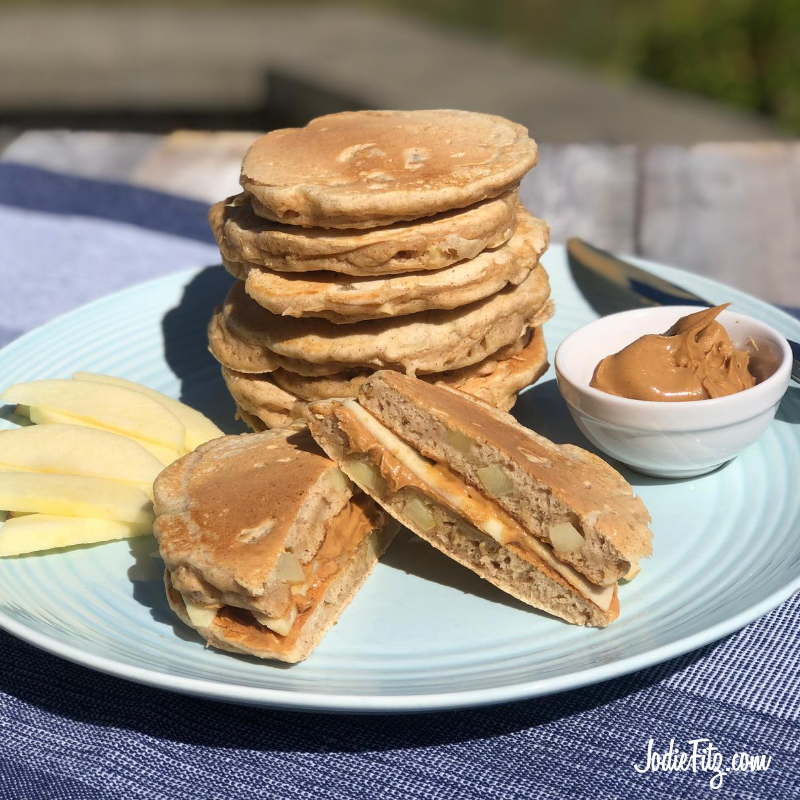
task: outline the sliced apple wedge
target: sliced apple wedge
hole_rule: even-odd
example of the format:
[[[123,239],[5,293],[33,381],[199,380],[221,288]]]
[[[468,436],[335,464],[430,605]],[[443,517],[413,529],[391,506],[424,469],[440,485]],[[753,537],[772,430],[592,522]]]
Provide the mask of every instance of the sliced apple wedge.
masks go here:
[[[184,424],[162,404],[143,394],[120,386],[71,380],[52,379],[17,384],[6,389],[0,396],[0,400],[68,415],[102,428],[178,451],[183,451],[186,433]]]
[[[145,535],[151,533],[151,526],[108,519],[70,517],[36,513],[9,519],[0,526],[0,557],[12,556],[78,545],[90,544]]]
[[[186,451],[178,451],[148,442],[129,437],[133,441],[141,445],[147,451],[151,454],[164,466],[168,466],[181,457],[186,454]]]
[[[72,375],[73,380],[92,382],[114,385],[140,392],[162,404],[178,418],[184,425],[186,430],[185,449],[189,451],[210,440],[225,435],[222,431],[209,419],[199,411],[181,402],[150,388],[122,378],[87,372],[78,372]]]
[[[49,427],[54,424],[59,424],[96,430],[105,432],[125,438],[139,445],[158,460],[162,466],[167,466],[185,453],[123,434],[117,434],[92,422],[48,409],[33,407],[27,409],[31,422]]]
[[[154,517],[150,498],[141,489],[114,481],[93,477],[22,472],[0,473],[0,509],[10,512],[29,512],[65,516],[109,519],[146,525],[152,523]]]
[[[135,441],[122,435],[78,425],[57,423],[43,426],[34,426],[0,431],[0,472],[17,471],[87,476],[119,481],[142,488],[152,499],[152,483],[163,468],[162,463]]]

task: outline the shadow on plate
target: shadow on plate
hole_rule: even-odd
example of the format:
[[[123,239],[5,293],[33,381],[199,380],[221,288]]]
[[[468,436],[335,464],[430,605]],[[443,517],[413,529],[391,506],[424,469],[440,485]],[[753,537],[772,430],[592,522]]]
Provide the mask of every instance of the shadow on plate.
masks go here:
[[[554,618],[525,604],[506,594],[471,571],[446,556],[406,529],[402,527],[393,543],[381,559],[381,564],[444,586],[450,587],[460,592],[473,595],[494,603],[499,603],[511,608],[541,616],[550,620]]]
[[[636,487],[649,486],[676,485],[699,480],[695,477],[672,479],[649,476],[637,472],[609,456],[593,445],[581,432],[570,415],[567,405],[559,392],[556,379],[551,379],[533,385],[520,396],[513,410],[514,416],[525,426],[559,444],[572,444],[596,454],[621,473],[630,484]],[[795,410],[788,413],[794,413],[794,421],[800,421],[800,390],[797,391]],[[734,459],[720,466],[710,474],[716,474],[730,466]],[[778,413],[780,419],[781,410],[787,402],[785,397]]]
[[[166,362],[181,382],[180,399],[208,416],[226,433],[240,433],[246,430],[245,426],[234,419],[235,408],[220,373],[219,365],[208,350],[206,330],[214,308],[222,303],[234,280],[220,265],[206,267],[196,274],[185,287],[180,302],[166,313],[162,322]]]
[[[164,565],[160,558],[154,555],[157,551],[158,546],[154,536],[144,536],[129,540],[129,547],[133,562],[126,573],[133,586],[133,598],[148,610],[153,620],[160,624],[169,625],[177,637],[183,640],[205,644],[198,634],[182,624],[169,607],[164,588]]]
[[[735,458],[730,459],[709,472],[703,474],[703,475],[680,478],[666,478],[646,475],[635,471],[616,461],[604,456],[623,476],[631,485],[636,487],[647,486],[668,486],[685,484],[702,480],[710,476],[717,475],[729,468],[736,460]]]
[[[800,424],[800,387],[794,385],[790,385],[779,406],[776,416],[777,420],[794,424]]]
[[[513,409],[513,415],[521,424],[559,444],[573,444],[594,452],[598,452],[580,431],[570,415],[567,405],[559,392],[556,379],[552,378],[535,384],[523,392],[519,397]]]

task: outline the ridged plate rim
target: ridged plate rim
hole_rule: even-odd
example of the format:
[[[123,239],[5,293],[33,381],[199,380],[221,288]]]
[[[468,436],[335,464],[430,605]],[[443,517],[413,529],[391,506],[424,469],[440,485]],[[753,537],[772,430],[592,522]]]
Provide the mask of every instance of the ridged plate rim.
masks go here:
[[[145,669],[113,658],[97,656],[47,634],[34,630],[0,609],[0,627],[21,639],[52,654],[101,672],[150,686],[228,702],[309,711],[370,713],[431,711],[488,705],[525,699],[575,689],[625,675],[669,660],[718,640],[740,629],[779,605],[800,589],[799,574],[787,579],[781,587],[724,620],[695,633],[636,655],[618,659],[610,663],[564,675],[476,690],[411,694],[345,694],[297,691],[258,687],[177,676],[155,669]],[[30,343],[47,336],[53,327],[78,320],[89,312],[133,298],[137,292],[165,290],[187,284],[201,270],[186,270],[134,286],[99,299],[66,313],[18,338],[0,351],[0,379],[4,362]],[[738,300],[744,300],[768,321],[787,335],[800,339],[800,323],[784,312],[758,299],[713,280],[642,259],[631,259],[648,269],[701,294],[724,294]],[[545,258],[544,263],[565,260],[563,247],[553,246]]]

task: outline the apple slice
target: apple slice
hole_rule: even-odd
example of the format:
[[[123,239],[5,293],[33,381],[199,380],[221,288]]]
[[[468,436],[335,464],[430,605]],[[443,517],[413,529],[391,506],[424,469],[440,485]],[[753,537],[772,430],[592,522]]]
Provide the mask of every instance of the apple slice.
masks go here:
[[[80,381],[53,379],[17,384],[8,388],[0,396],[1,400],[69,415],[108,430],[179,451],[183,450],[186,432],[183,423],[160,403],[147,396],[123,387]]]
[[[151,526],[107,519],[69,517],[37,513],[9,519],[0,528],[0,557],[12,556],[78,545],[82,545],[141,536],[151,533]]]
[[[93,477],[23,472],[0,473],[0,509],[12,512],[28,512],[78,517],[110,519],[141,524],[151,524],[154,518],[151,500],[141,489],[114,481]]]
[[[199,411],[181,402],[150,388],[122,378],[87,372],[78,372],[72,375],[73,380],[92,382],[114,385],[140,392],[162,404],[178,418],[184,425],[186,429],[185,449],[191,451],[206,442],[224,435],[222,431],[209,419]]]
[[[188,616],[193,626],[199,629],[210,627],[214,620],[219,609],[215,608],[208,608],[198,605],[184,597],[184,605]]]
[[[48,409],[34,407],[26,409],[32,422],[49,427],[54,424],[68,425],[101,431],[127,439],[139,445],[156,458],[162,466],[167,466],[184,454],[173,449],[139,439],[128,435],[115,433],[92,422]]]
[[[122,435],[83,426],[57,423],[51,425],[27,427],[0,431],[0,470],[87,476],[107,479],[132,484],[146,491],[152,499],[152,483],[163,468],[162,463],[136,442]]]
[[[154,494],[153,483],[130,481],[119,481],[119,482],[139,489],[145,493],[152,502],[154,499]],[[25,473],[42,474],[45,470],[32,470],[0,464],[0,474],[5,473]],[[44,473],[47,474],[79,474],[77,473],[66,473],[61,472],[57,473]],[[158,462],[160,470],[164,468],[160,461]],[[14,515],[18,515],[24,512],[18,512]],[[2,517],[0,517],[0,522],[2,522]]]

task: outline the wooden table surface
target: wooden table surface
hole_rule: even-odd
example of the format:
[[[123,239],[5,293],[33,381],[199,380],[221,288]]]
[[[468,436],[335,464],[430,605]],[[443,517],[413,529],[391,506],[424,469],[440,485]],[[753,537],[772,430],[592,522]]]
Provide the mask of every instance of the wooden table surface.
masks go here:
[[[577,234],[607,249],[638,255],[697,272],[736,286],[772,302],[788,306],[800,306],[800,143],[765,142],[761,143],[705,143],[693,146],[611,146],[597,143],[558,145],[540,144],[539,164],[522,183],[522,199],[531,212],[549,221],[555,243]],[[78,175],[135,184],[211,202],[237,192],[239,167],[244,152],[257,133],[239,132],[211,133],[181,131],[168,135],[50,131],[29,131],[7,140],[0,159]]]

